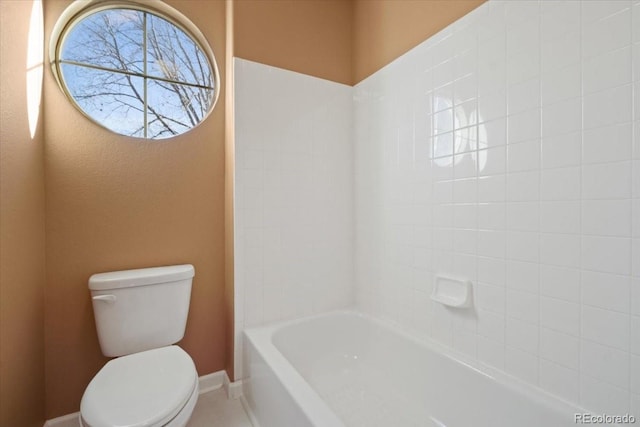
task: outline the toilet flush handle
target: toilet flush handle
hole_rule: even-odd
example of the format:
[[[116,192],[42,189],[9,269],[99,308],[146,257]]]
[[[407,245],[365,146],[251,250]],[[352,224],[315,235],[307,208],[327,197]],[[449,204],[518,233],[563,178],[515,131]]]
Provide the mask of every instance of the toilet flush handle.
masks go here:
[[[103,295],[93,296],[92,299],[98,301],[103,301],[109,303],[114,303],[116,300],[116,296],[114,295],[109,294],[107,295]]]

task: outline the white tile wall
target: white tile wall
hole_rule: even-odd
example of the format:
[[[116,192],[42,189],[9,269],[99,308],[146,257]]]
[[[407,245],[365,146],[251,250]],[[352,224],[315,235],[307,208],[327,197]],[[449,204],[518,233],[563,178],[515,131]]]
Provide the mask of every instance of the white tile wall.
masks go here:
[[[353,282],[359,307],[400,324],[411,332],[432,338],[592,410],[640,414],[640,29],[640,1],[490,1],[361,83],[353,90],[346,86],[239,59],[235,60],[236,114],[236,338],[246,326],[347,306],[353,302]],[[475,308],[467,312],[445,309],[428,299],[436,273],[460,275],[473,280]],[[240,340],[236,342],[236,361],[241,359]]]
[[[242,378],[242,362],[241,333],[244,328],[282,319],[297,317],[353,305],[353,162],[351,138],[352,128],[352,87],[240,59],[234,59],[236,140],[235,197],[235,288],[236,378]]]
[[[431,337],[596,412],[640,414],[640,1],[499,1],[491,0],[356,86],[354,102],[356,269],[357,303],[362,309],[400,324],[412,333]],[[474,282],[474,309],[448,310],[429,300],[434,273],[465,276]]]

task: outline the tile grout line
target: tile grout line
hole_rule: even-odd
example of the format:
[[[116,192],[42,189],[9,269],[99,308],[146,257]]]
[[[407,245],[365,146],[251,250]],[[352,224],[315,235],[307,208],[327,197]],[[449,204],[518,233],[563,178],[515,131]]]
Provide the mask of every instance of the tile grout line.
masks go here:
[[[540,363],[542,359],[540,354],[541,340],[541,304],[540,281],[541,247],[541,222],[540,215],[542,179],[542,142],[542,4],[538,1],[538,54],[539,58],[538,69],[538,96],[540,120],[540,137],[538,140],[539,147],[538,148],[539,157],[538,170],[538,187],[537,208],[538,218],[537,225],[538,251],[537,269],[538,273],[537,286],[538,313],[537,334],[537,362],[538,368],[537,385],[542,388],[541,381],[541,372],[542,368]]]
[[[631,373],[633,369],[632,362],[632,344],[633,314],[631,308],[634,280],[633,282],[634,238],[633,222],[634,206],[633,200],[634,192],[634,174],[639,172],[634,170],[634,146],[634,142],[636,127],[634,122],[636,110],[639,106],[637,106],[635,101],[636,97],[637,84],[634,80],[635,74],[634,58],[633,21],[634,3],[630,0],[629,2],[630,8],[629,17],[631,30],[629,47],[630,53],[632,98],[631,96],[631,117],[632,121],[631,128],[631,159],[632,157],[630,180],[631,178],[631,228],[631,263],[628,310],[628,340],[629,346],[627,355],[628,371],[628,381],[627,385],[628,389],[628,412],[631,412],[633,402],[632,381],[632,377]]]
[[[578,292],[579,311],[578,316],[579,327],[578,356],[578,403],[584,404],[584,384],[582,370],[583,344],[583,297],[582,286],[583,282],[582,261],[582,255],[584,242],[583,231],[583,207],[584,187],[583,183],[584,161],[584,117],[585,113],[584,78],[583,37],[582,1],[578,5],[579,19],[579,51],[581,116],[580,143],[580,154],[579,173],[580,193],[578,211],[578,226],[580,231],[579,238],[579,249]]]
[[[504,276],[503,285],[504,309],[503,319],[504,325],[503,336],[503,370],[508,373],[507,364],[507,325],[508,317],[507,266],[508,241],[507,234],[507,211],[508,179],[507,166],[508,162],[509,126],[507,101],[508,97],[508,89],[507,85],[508,77],[508,62],[506,54],[507,50],[507,39],[508,35],[507,31],[506,8],[505,4],[502,18],[503,22],[504,40],[503,48],[505,53],[504,65],[503,63],[505,81],[504,82],[503,98],[504,106],[504,151],[503,170],[504,175],[503,206],[504,218],[503,229],[505,239],[504,244],[503,272]]]

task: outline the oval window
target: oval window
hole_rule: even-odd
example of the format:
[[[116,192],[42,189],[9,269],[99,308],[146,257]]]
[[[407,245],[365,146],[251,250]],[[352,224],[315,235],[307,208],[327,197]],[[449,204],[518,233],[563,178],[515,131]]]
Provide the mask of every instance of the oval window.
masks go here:
[[[161,139],[181,134],[193,128],[205,119],[214,106],[217,96],[217,71],[213,55],[191,33],[171,19],[156,12],[126,4],[127,6],[100,7],[82,11],[69,20],[60,33],[55,48],[54,69],[63,90],[85,115],[102,126],[116,133],[140,138]]]

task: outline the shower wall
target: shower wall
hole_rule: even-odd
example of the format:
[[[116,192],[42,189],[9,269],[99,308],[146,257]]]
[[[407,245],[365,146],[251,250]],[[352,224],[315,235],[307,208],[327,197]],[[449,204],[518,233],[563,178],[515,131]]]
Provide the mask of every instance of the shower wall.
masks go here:
[[[235,61],[236,131],[236,367],[240,366],[242,328],[356,304],[362,310],[394,322],[411,334],[428,337],[590,410],[640,416],[640,1],[497,1],[491,0],[352,88],[346,86],[239,59]],[[473,309],[448,309],[430,300],[435,275],[455,276],[473,281]]]
[[[489,1],[356,86],[354,100],[356,301],[363,310],[392,321],[415,335],[426,336],[588,409],[610,413],[640,413],[640,1]],[[430,300],[435,274],[467,278],[474,282],[474,309],[448,309]]]
[[[235,378],[242,378],[242,329],[278,320],[293,318],[345,307],[353,304],[353,165],[351,135],[352,87],[322,79],[236,58],[234,63],[236,164],[235,179]]]

